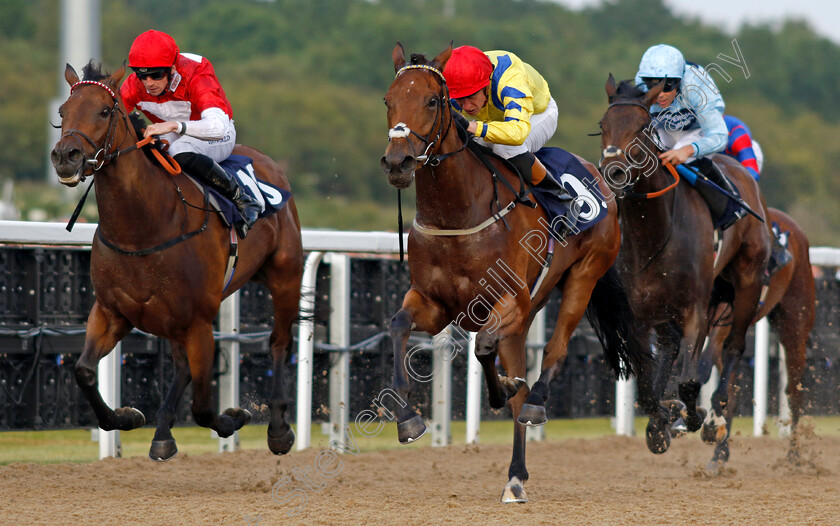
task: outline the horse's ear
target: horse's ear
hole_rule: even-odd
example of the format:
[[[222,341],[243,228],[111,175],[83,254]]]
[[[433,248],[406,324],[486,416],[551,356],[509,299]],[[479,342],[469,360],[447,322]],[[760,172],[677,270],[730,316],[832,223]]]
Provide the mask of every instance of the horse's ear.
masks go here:
[[[401,43],[398,41],[392,53],[392,57],[396,73],[406,64],[405,58],[405,54],[404,49]]]
[[[67,82],[71,87],[78,82],[79,82],[79,78],[73,67],[67,62],[64,75]]]
[[[125,63],[123,66],[116,71],[109,77],[108,82],[114,86],[118,86],[120,81],[121,81],[125,74],[126,70]]]
[[[612,74],[610,73],[605,85],[606,92],[609,99],[612,99],[615,95],[617,91],[616,87],[616,83],[614,78]]]
[[[665,86],[665,81],[664,79],[657,84],[657,85],[650,89],[647,93],[643,98],[643,102],[648,108],[654,103],[656,99],[663,90]]]
[[[450,41],[449,46],[442,52],[433,59],[432,64],[435,67],[440,70],[443,70],[447,61],[448,61],[452,54],[453,46],[454,41]]]

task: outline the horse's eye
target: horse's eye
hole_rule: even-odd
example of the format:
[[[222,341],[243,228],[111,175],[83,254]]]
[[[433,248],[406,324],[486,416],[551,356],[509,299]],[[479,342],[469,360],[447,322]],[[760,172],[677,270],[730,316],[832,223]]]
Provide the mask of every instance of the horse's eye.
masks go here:
[[[106,108],[100,112],[100,116],[104,118],[108,117],[111,113],[112,109],[110,108]]]
[[[428,103],[428,107],[433,109],[438,107],[439,102],[440,102],[438,97],[434,97],[430,99]]]

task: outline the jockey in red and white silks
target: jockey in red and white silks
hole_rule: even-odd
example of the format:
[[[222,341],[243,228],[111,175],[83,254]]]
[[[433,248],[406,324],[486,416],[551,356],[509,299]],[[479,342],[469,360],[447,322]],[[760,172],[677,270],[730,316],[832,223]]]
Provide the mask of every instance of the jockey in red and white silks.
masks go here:
[[[220,163],[230,155],[236,142],[236,135],[231,106],[216,76],[212,65],[206,58],[188,53],[180,53],[173,39],[164,33],[150,30],[140,36],[129,54],[129,64],[135,70],[120,87],[120,94],[128,111],[138,108],[154,123],[176,122],[177,130],[161,134],[170,144],[169,152],[172,156],[185,152],[201,153]],[[163,68],[168,68],[168,82],[160,94],[152,94],[138,77],[143,74],[142,70],[148,70],[152,73]]]

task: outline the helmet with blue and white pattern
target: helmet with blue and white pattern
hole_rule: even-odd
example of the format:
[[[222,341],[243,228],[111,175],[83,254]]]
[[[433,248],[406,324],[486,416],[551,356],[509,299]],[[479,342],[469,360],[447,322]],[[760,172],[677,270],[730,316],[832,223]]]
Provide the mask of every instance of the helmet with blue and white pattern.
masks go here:
[[[681,52],[677,49],[671,46],[660,44],[651,47],[645,52],[640,62],[639,69],[636,77],[647,78],[677,78],[681,79],[684,75],[686,64],[685,60]]]

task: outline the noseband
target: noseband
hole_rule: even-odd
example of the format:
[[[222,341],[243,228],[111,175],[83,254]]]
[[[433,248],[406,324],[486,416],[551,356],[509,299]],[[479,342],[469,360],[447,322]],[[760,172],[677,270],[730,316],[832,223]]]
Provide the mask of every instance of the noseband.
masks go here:
[[[436,124],[426,137],[412,130],[404,123],[400,122],[390,129],[388,135],[389,140],[397,138],[408,138],[411,134],[427,145],[422,155],[414,157],[418,161],[423,161],[422,166],[429,165],[433,167],[438,166],[443,159],[465,150],[466,142],[458,150],[440,155],[430,153],[435,146],[440,140],[448,135],[453,120],[451,117],[444,133],[443,128],[443,121],[442,108],[451,109],[450,100],[446,80],[442,72],[432,66],[424,64],[407,64],[397,71],[395,78],[400,76],[405,70],[416,69],[425,70],[433,73],[441,80],[441,90],[439,94],[440,102],[437,108],[434,120]]]

